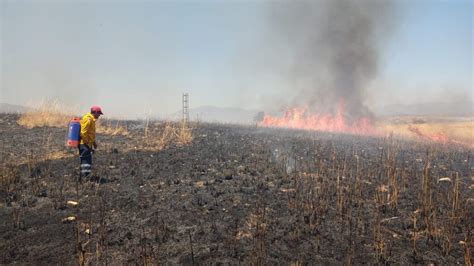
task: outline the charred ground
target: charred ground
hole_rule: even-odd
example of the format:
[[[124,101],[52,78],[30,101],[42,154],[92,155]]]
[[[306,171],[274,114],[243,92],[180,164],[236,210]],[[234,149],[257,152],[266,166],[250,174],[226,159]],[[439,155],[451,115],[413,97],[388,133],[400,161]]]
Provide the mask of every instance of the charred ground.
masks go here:
[[[127,122],[128,136],[99,135],[100,149],[94,154],[96,182],[77,183],[78,161],[76,151],[64,148],[65,129],[47,127],[26,129],[17,124],[18,115],[0,115],[1,172],[0,197],[0,264],[45,264],[166,263],[199,264],[222,263],[313,263],[317,264],[364,263],[424,263],[457,264],[472,261],[473,199],[472,151],[468,148],[388,139],[210,124],[193,125],[193,141],[187,145],[168,144],[154,150],[143,147],[144,122]],[[151,123],[148,137],[153,138],[165,130],[165,123]],[[68,200],[79,202],[76,207],[66,204]],[[64,222],[65,217],[75,217],[76,221]]]

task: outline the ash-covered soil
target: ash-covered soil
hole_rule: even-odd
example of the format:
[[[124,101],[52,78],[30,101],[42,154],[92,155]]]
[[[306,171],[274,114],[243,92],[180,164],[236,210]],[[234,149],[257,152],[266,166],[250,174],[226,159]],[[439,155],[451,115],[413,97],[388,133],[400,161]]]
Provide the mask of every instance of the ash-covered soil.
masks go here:
[[[0,115],[1,178],[0,195],[0,264],[123,264],[281,264],[300,263],[323,264],[399,264],[432,263],[444,265],[464,264],[472,252],[474,210],[472,150],[462,147],[410,142],[387,138],[371,138],[320,133],[208,124],[193,125],[193,138],[192,144],[181,146],[171,143],[160,150],[143,149],[144,122],[127,122],[129,136],[98,135],[99,148],[94,155],[94,181],[78,183],[79,160],[76,151],[64,147],[66,128],[43,128],[25,129],[16,124],[16,115]],[[153,122],[156,138],[166,125]],[[75,217],[75,221],[63,221],[68,217]],[[78,205],[74,206],[66,201],[76,201]]]

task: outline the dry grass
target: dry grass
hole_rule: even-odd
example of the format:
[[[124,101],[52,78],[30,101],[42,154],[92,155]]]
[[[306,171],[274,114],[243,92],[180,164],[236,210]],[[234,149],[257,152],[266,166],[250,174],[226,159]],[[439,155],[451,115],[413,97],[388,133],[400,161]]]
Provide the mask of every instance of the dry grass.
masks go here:
[[[192,130],[187,124],[183,122],[175,132],[176,136],[176,140],[178,145],[186,145],[192,142],[193,138],[192,134]]]
[[[170,145],[175,144],[179,146],[189,145],[193,140],[192,129],[188,124],[184,123],[177,124],[170,122],[166,122],[164,126],[157,130],[157,128],[147,122],[144,130],[144,134],[140,143],[140,149],[147,150],[151,150],[156,151],[161,150]]]
[[[97,133],[108,135],[117,136],[115,135],[120,135],[124,136],[129,135],[129,131],[127,129],[125,125],[121,124],[122,122],[119,120],[115,121],[99,119],[98,121],[97,119],[97,123],[96,130],[97,128]]]
[[[22,126],[27,128],[42,127],[66,127],[68,123],[72,116],[70,111],[57,101],[44,101],[33,109],[23,114],[18,121],[18,124]]]
[[[5,165],[0,165],[0,189],[1,189],[9,193],[14,189],[16,182],[17,184],[20,180],[18,172],[19,170],[17,166],[13,164],[7,164]]]
[[[392,134],[408,138],[419,138],[419,136],[415,133],[413,129],[417,129],[422,134],[428,136],[446,136],[450,141],[473,145],[474,143],[474,121],[464,121],[442,122],[430,122],[419,124],[415,124],[407,122],[405,123],[397,123],[383,122],[378,124],[377,127],[378,131],[385,135]]]
[[[57,101],[44,101],[30,111],[26,112],[19,118],[18,123],[20,125],[27,128],[44,127],[53,127],[66,128],[69,122],[73,117],[77,117],[76,112]],[[97,122],[97,133],[109,135],[128,135],[129,133],[126,127],[119,121],[115,121],[99,119]]]

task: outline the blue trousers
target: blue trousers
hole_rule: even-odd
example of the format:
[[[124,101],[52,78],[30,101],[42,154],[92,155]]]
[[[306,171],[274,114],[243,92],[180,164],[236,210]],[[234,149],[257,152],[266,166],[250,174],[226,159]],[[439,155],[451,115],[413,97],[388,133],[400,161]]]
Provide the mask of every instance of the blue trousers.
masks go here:
[[[92,167],[92,150],[89,146],[84,144],[80,144],[79,147],[80,167],[80,178],[84,177],[88,177],[91,173]]]

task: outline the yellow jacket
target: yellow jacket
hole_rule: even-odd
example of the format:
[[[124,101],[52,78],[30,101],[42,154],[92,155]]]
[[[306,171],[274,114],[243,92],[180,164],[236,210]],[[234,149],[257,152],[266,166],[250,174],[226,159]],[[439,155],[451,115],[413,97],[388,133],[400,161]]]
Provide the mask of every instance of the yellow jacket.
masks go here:
[[[80,137],[81,139],[80,144],[85,144],[92,148],[95,141],[96,133],[96,126],[95,124],[96,120],[92,114],[90,113],[86,113],[82,118],[80,123],[81,125]]]

